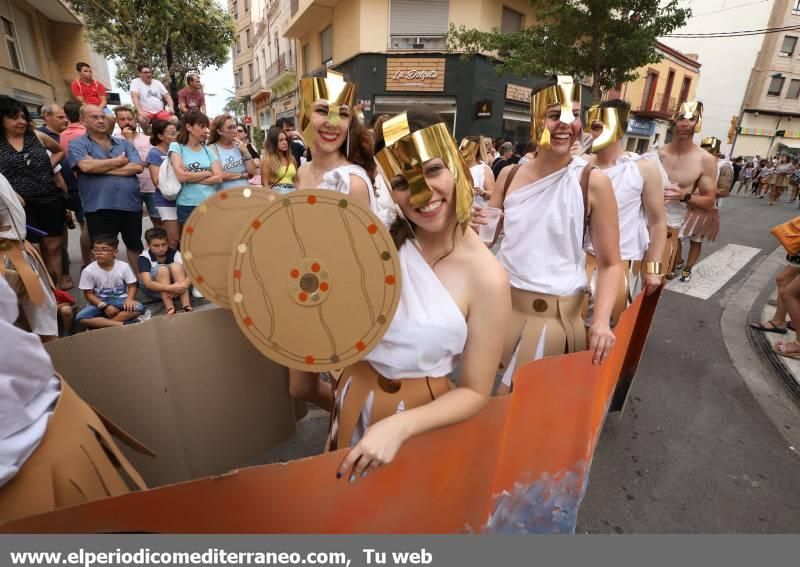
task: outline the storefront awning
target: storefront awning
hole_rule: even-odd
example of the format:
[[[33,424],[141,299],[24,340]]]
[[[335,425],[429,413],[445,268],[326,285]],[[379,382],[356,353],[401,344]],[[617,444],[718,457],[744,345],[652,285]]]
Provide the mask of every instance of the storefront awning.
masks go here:
[[[506,108],[503,112],[503,120],[510,120],[528,123],[530,123],[530,114],[527,112],[513,110]]]

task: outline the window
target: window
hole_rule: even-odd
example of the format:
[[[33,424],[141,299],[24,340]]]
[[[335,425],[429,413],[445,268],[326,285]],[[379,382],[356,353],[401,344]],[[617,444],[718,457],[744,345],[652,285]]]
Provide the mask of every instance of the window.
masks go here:
[[[784,76],[776,75],[772,77],[767,94],[770,96],[780,96],[785,80]]]
[[[792,10],[792,14],[795,15],[800,15],[800,0],[795,0],[793,9]]]
[[[254,78],[254,67],[252,62],[248,64],[248,71],[249,81],[253,82]]]
[[[238,5],[238,0],[233,0],[232,5],[232,11],[234,19],[238,19],[239,12]]]
[[[389,48],[394,49],[441,49],[445,47],[444,36],[448,33],[450,4],[449,0],[390,0],[390,41]]]
[[[788,35],[784,37],[783,42],[779,54],[781,56],[787,57],[791,57],[794,53],[797,41],[797,37]]]
[[[321,61],[324,65],[333,60],[333,33],[332,26],[329,26],[320,33],[320,39]]]
[[[240,88],[243,85],[244,81],[243,69],[239,68],[237,74],[237,84]]]
[[[240,35],[237,35],[236,40],[236,51],[237,53],[241,53],[241,48]]]
[[[246,47],[249,48],[251,47],[251,31],[249,27],[245,32],[246,36]]]
[[[800,80],[796,79],[791,79],[787,92],[786,97],[787,98],[795,99],[800,98]]]
[[[244,11],[247,12],[250,10],[250,0],[244,0]]]
[[[302,45],[302,63],[303,67],[302,72],[307,75],[311,70],[310,59],[310,48],[309,44]]]
[[[255,63],[255,77],[259,77],[260,71],[260,61],[258,56],[256,56]]]
[[[692,79],[689,77],[684,77],[683,80],[678,102],[678,106],[679,105],[688,100],[691,83]]]
[[[502,12],[502,16],[501,31],[505,33],[512,33],[522,29],[523,19],[523,14],[509,8],[503,7]]]
[[[2,17],[3,30],[4,32],[6,45],[8,50],[12,66],[14,69],[22,71],[22,66],[18,48],[17,40],[14,27],[12,22],[6,18]]]

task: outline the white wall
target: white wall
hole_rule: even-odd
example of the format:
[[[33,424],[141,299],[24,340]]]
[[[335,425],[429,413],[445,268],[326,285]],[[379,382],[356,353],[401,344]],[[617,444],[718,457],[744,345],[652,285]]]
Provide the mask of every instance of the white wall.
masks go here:
[[[739,114],[750,74],[763,40],[763,35],[719,39],[713,38],[698,39],[665,37],[660,40],[684,53],[697,53],[702,64],[696,97],[704,103],[705,109],[702,137],[714,136],[726,142],[731,117]],[[691,7],[694,14],[684,27],[673,33],[704,33],[737,31],[766,28],[774,0],[682,0],[681,5]]]

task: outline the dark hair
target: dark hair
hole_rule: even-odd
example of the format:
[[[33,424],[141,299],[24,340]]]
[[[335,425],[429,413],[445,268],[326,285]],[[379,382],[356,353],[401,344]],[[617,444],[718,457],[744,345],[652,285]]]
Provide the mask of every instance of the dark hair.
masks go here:
[[[600,108],[614,108],[626,110],[630,110],[631,106],[628,102],[622,99],[614,99],[610,100],[602,101],[599,105]]]
[[[385,114],[375,114],[371,120],[370,127],[374,129],[383,124],[387,120],[389,119],[389,116]]]
[[[340,151],[350,163],[360,166],[367,172],[370,180],[374,181],[376,171],[376,167],[374,159],[374,146],[373,139],[369,132],[355,115],[351,113],[351,118],[348,131],[349,145],[349,154],[347,150],[348,142],[346,138],[340,147]]]
[[[290,118],[282,117],[283,118],[279,118],[276,122],[276,126],[274,126],[278,128],[282,128],[286,125],[288,125],[291,127],[293,126],[293,122]]]
[[[98,244],[106,244],[116,249],[118,248],[119,242],[115,235],[107,234],[101,234],[103,235],[98,235],[92,238],[92,247]]]
[[[537,93],[547,88],[554,86],[558,84],[558,79],[556,75],[550,75],[538,81],[532,86],[531,91],[532,95]]]
[[[134,109],[129,106],[124,105],[120,105],[120,106],[115,107],[113,111],[116,118],[117,117],[118,118],[119,113],[122,112],[126,112],[130,113],[135,119],[136,115]]]
[[[532,153],[536,151],[537,149],[537,143],[534,139],[530,139],[532,140],[529,140],[526,146],[525,153]]]
[[[519,156],[523,156],[526,152],[527,144],[526,142],[518,142],[515,147],[515,153],[519,155]]]
[[[137,72],[141,72],[144,68],[147,68],[152,70],[152,68],[150,65],[146,64],[137,64],[136,68],[137,70]]]
[[[418,105],[407,111],[407,119],[410,133],[413,133],[443,121],[440,116],[425,105]],[[397,218],[390,228],[390,234],[398,251],[405,241],[414,237],[414,230],[416,227],[412,221],[399,214]],[[434,266],[450,254],[455,247],[455,236],[459,224],[455,224],[452,236],[452,245],[448,251],[441,257],[436,260]],[[385,141],[381,133],[380,139],[376,139],[376,147],[385,148]]]
[[[182,145],[187,145],[189,138],[189,133],[186,127],[187,125],[192,126],[199,125],[207,127],[209,126],[209,119],[205,114],[196,109],[192,109],[183,115],[180,129],[177,136],[177,142]]]
[[[158,146],[162,141],[157,137],[166,131],[166,130],[172,123],[166,120],[157,119],[151,122],[151,129],[152,133],[150,139],[150,144],[153,146]]]
[[[145,231],[144,237],[148,245],[155,239],[168,240],[168,236],[166,231],[162,228],[158,227],[153,227]]]
[[[17,100],[5,95],[0,95],[0,137],[6,138],[6,133],[2,121],[5,118],[13,118],[22,113],[28,126],[30,130],[30,115],[24,104]]]
[[[78,62],[75,67],[77,69],[75,70],[79,72],[85,67],[91,67],[90,65],[84,62]]]
[[[70,122],[73,123],[79,122],[80,118],[80,112],[82,104],[81,102],[75,99],[69,99],[64,105],[64,111]]]

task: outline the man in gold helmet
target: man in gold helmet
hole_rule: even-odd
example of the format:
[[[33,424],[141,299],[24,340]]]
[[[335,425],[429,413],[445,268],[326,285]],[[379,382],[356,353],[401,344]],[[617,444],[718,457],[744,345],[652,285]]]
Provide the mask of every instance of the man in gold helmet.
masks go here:
[[[700,257],[702,240],[715,240],[719,227],[719,215],[716,206],[717,193],[716,189],[717,173],[716,159],[693,142],[693,136],[701,131],[703,106],[699,101],[682,102],[673,118],[673,139],[657,151],[670,183],[665,189],[667,220],[672,237],[689,238],[691,242],[687,260],[681,275],[681,281],[690,281],[692,268]],[[668,273],[681,267],[681,248],[679,244],[676,257],[678,261],[675,266],[669,266]]]
[[[655,291],[662,283],[662,256],[665,245],[667,232],[663,196],[663,184],[656,165],[638,155],[625,152],[622,147],[622,140],[625,135],[630,104],[622,100],[610,100],[589,108],[584,129],[594,138],[592,147],[593,157],[590,162],[609,176],[617,200],[620,232],[620,250],[626,274],[621,283],[612,315],[615,324],[620,315],[642,288],[648,293]],[[595,268],[594,249],[590,239],[587,243],[587,272],[593,287]]]
[[[622,272],[619,250],[619,233],[616,201],[608,176],[571,154],[572,144],[582,136],[580,112],[580,85],[570,77],[553,76],[533,87],[531,102],[532,136],[538,147],[535,157],[524,164],[505,168],[498,178],[496,191],[489,205],[504,209],[504,236],[498,258],[510,276],[512,304],[512,321],[507,332],[502,364],[504,373],[500,394],[510,391],[515,369],[532,360],[587,349],[594,353],[593,362],[599,364],[606,359],[615,340],[610,327],[611,313]],[[585,267],[584,236],[591,233],[597,259],[598,273],[594,321],[587,335],[581,313],[587,282]],[[483,211],[478,211],[476,223],[483,223]]]

